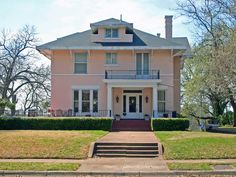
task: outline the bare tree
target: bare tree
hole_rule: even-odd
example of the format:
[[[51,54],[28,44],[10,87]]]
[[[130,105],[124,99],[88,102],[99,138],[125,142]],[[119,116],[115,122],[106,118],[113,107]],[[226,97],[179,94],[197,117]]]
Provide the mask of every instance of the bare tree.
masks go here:
[[[41,66],[36,68],[37,73],[45,73],[45,77],[38,77],[38,79],[37,80],[41,83],[34,83],[28,84],[24,86],[18,91],[18,95],[20,96],[20,100],[18,100],[18,103],[21,104],[21,105],[23,109],[23,114],[26,115],[27,111],[31,109],[34,109],[38,111],[44,111],[46,110],[49,103],[50,95],[50,68],[43,65]]]
[[[1,87],[0,91],[0,95],[2,100],[6,100],[15,103],[16,94],[23,86],[36,83],[44,86],[38,78],[46,78],[45,73],[36,71],[34,65],[37,54],[35,49],[37,41],[35,27],[31,27],[26,25],[20,30],[16,33],[11,33],[5,30],[4,29],[0,35],[0,69],[1,73],[0,80]],[[5,107],[0,108],[0,115],[4,113]],[[12,109],[13,114],[15,109]]]

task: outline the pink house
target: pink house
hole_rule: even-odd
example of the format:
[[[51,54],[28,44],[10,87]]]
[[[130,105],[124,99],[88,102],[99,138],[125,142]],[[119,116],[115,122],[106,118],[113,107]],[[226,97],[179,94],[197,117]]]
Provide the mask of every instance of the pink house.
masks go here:
[[[62,114],[78,116],[102,116],[141,119],[145,117],[175,117],[180,111],[180,71],[183,58],[188,54],[190,47],[186,37],[172,37],[172,16],[165,16],[166,34],[166,38],[161,38],[160,34],[154,35],[135,29],[132,23],[112,18],[94,23],[90,23],[90,30],[75,33],[37,47],[40,53],[44,55],[51,60],[51,70],[52,74],[51,79],[52,88],[51,101],[51,107],[58,116]]]

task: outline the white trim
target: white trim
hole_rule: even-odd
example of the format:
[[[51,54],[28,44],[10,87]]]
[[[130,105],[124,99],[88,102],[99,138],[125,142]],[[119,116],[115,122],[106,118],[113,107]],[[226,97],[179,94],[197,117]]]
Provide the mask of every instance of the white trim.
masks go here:
[[[82,90],[81,89],[77,90],[79,91],[79,113],[82,113]]]
[[[85,85],[81,86],[77,85],[73,85],[71,88],[74,90],[82,90],[80,89],[85,90],[98,90],[101,88],[97,85]]]
[[[140,80],[136,80],[126,79],[128,80],[120,79],[104,79],[103,81],[108,85],[114,87],[144,87],[142,88],[150,87],[154,86],[161,82],[161,80],[147,80],[143,79],[145,80],[138,79]]]
[[[187,50],[187,47],[185,46],[164,46],[156,47],[140,46],[122,46],[109,46],[103,47],[105,46],[92,46],[94,47],[88,46],[75,46],[71,47],[54,47],[48,48],[46,49],[53,50],[84,50],[115,50],[130,50],[134,49],[137,50],[141,50],[145,49],[145,50],[165,49],[177,49],[181,50],[182,49]],[[39,50],[45,50],[42,48],[38,47]]]
[[[143,97],[143,93],[123,93],[122,96],[122,110],[124,113],[123,104],[123,98],[124,94],[126,97],[126,101],[125,99],[126,105],[126,116],[124,116],[124,119],[127,115],[128,118],[143,118],[143,111],[144,107],[143,100],[144,100]],[[136,112],[129,112],[129,97],[133,97],[131,96],[136,97]],[[139,96],[142,96],[142,112],[140,112],[139,107]]]
[[[158,97],[157,93],[158,95],[157,90],[157,86],[156,86],[152,88],[153,90],[153,94],[152,92],[153,98],[153,102],[152,100],[153,104],[152,104],[153,106],[152,111],[153,109],[154,113],[153,117],[157,117],[158,103],[157,104],[158,99],[157,101]]]
[[[84,74],[74,73],[69,73],[71,74],[64,73],[66,74],[52,74],[50,75],[59,76],[95,76],[93,75],[101,76],[105,76],[105,74],[99,73],[90,74],[86,74],[82,73]]]
[[[107,86],[107,106],[108,116],[107,114],[108,118],[110,116],[109,113],[111,109],[111,117],[112,115],[112,101],[113,103],[112,96],[113,96],[112,93],[112,87],[111,86]]]
[[[105,76],[105,74],[103,73],[89,73],[91,74],[87,73],[89,74],[83,74],[73,73],[67,74],[69,73],[63,73],[61,74],[52,74],[50,75],[59,76],[68,76],[66,75],[71,76],[97,76],[95,75],[100,76]],[[107,64],[109,65],[103,65],[106,67],[116,67],[121,66],[119,64],[111,65]],[[170,77],[175,75],[173,74],[161,74],[161,76],[169,76]]]
[[[90,113],[93,113],[93,91],[94,90],[90,89]]]
[[[104,67],[117,67],[121,65],[118,64],[104,64]]]

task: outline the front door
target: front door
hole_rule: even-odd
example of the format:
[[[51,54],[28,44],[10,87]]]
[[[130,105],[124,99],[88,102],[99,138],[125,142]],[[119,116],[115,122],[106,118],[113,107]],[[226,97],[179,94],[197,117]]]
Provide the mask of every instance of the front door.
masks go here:
[[[130,96],[129,99],[129,112],[132,113],[136,113],[136,96]]]
[[[133,119],[139,118],[143,118],[142,109],[142,94],[136,94],[128,93],[130,94],[125,94],[123,98],[124,98],[123,103],[123,111],[125,114],[124,118],[135,118]]]

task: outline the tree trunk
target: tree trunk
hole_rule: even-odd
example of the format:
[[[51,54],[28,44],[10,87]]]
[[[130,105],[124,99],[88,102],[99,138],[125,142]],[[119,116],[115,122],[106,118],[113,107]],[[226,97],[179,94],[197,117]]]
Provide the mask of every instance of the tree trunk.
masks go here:
[[[234,96],[230,96],[230,103],[233,109],[234,114],[233,127],[236,127],[236,103],[233,97]]]
[[[0,108],[0,116],[4,114],[5,110],[5,107],[6,106]]]

